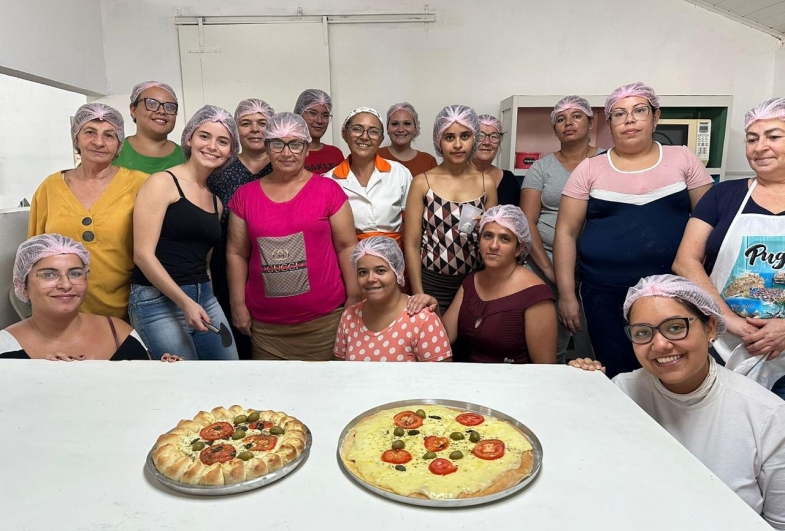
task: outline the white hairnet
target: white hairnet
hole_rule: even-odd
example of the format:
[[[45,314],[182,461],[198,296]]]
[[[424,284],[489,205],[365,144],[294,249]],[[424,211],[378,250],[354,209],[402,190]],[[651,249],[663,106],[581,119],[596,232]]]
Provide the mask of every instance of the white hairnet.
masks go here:
[[[211,105],[205,105],[197,111],[186,124],[181,137],[181,144],[182,150],[186,158],[190,158],[191,150],[187,143],[192,137],[198,127],[207,122],[219,123],[223,125],[228,131],[232,140],[231,151],[226,163],[214,171],[221,171],[240,151],[240,143],[238,130],[235,120],[229,112],[219,107]]]
[[[768,100],[758,105],[746,113],[744,119],[744,127],[745,133],[753,122],[761,120],[777,119],[785,121],[785,98],[780,97]]]
[[[295,104],[294,109],[295,114],[301,115],[308,109],[318,105],[323,105],[328,109],[328,113],[332,111],[332,101],[330,96],[325,91],[318,89],[305,89],[299,96]]]
[[[280,139],[288,137],[298,138],[306,142],[310,143],[312,139],[305,121],[300,114],[286,112],[282,112],[274,115],[268,121],[264,134],[267,141],[274,139]]]
[[[474,143],[467,159],[471,159],[478,147],[477,138],[480,132],[480,125],[479,118],[474,110],[470,107],[463,105],[451,105],[443,108],[437,115],[434,122],[433,133],[433,142],[435,151],[438,156],[443,158],[443,153],[440,144],[442,136],[445,130],[455,123],[458,123],[471,130],[474,136]]]
[[[499,133],[503,132],[501,123],[499,119],[492,115],[488,114],[482,114],[478,116],[480,124],[480,126],[486,126],[495,128]]]
[[[235,111],[234,116],[235,121],[239,122],[242,117],[251,114],[259,113],[265,116],[269,120],[275,113],[274,109],[268,104],[262,100],[253,98],[249,98],[241,101],[238,105]]]
[[[669,274],[650,276],[643,278],[633,287],[629,288],[623,307],[623,312],[625,319],[629,319],[630,308],[637,300],[644,297],[667,297],[680,299],[691,303],[706,316],[714,316],[717,321],[717,328],[716,332],[718,336],[726,330],[726,323],[716,302],[711,295],[698,285],[683,277]]]
[[[519,207],[514,205],[498,205],[488,209],[481,218],[480,223],[480,233],[482,233],[483,227],[490,222],[495,222],[501,226],[511,231],[523,246],[522,258],[527,257],[531,247],[532,241],[529,226],[525,216]]]
[[[396,112],[401,111],[405,111],[411,115],[415,125],[415,139],[420,133],[420,122],[418,114],[413,105],[407,102],[400,102],[390,106],[387,112],[387,122],[386,126],[389,127],[390,117]]]
[[[376,116],[380,123],[380,125],[384,123],[381,116],[379,112],[372,108],[368,107],[360,107],[351,111],[347,116],[344,121],[342,126],[342,130],[345,131],[351,119],[355,116],[362,113],[368,113]]]
[[[177,97],[173,89],[167,84],[161,82],[153,81],[145,81],[134,86],[132,90],[130,99],[131,103],[136,103],[140,97],[141,93],[150,88],[154,87],[158,87],[163,89],[170,93],[176,103],[177,101]]]
[[[28,239],[18,247],[13,269],[13,282],[15,295],[23,302],[29,302],[29,298],[24,293],[26,280],[33,266],[42,259],[52,256],[64,254],[73,254],[79,257],[85,267],[89,267],[90,260],[88,252],[82,244],[59,234],[42,234]]]
[[[398,244],[394,239],[384,236],[374,236],[360,241],[353,251],[350,258],[352,264],[356,267],[358,260],[367,254],[381,258],[387,262],[396,276],[397,282],[402,288],[405,285],[404,274],[405,263],[403,254]]]
[[[606,119],[609,119],[612,108],[618,101],[630,97],[642,97],[648,100],[654,110],[659,109],[659,99],[652,88],[640,82],[636,82],[631,84],[620,86],[610,94],[606,100],[604,111]]]
[[[593,112],[589,103],[586,99],[576,95],[569,95],[558,101],[550,115],[552,126],[556,124],[557,115],[568,110],[575,109],[582,111],[589,118],[593,117]]]
[[[113,127],[119,141],[118,155],[124,141],[124,120],[120,112],[110,106],[100,103],[90,103],[80,106],[76,111],[71,128],[71,132],[73,147],[77,149],[77,136],[79,132],[86,123],[95,120],[105,121]]]

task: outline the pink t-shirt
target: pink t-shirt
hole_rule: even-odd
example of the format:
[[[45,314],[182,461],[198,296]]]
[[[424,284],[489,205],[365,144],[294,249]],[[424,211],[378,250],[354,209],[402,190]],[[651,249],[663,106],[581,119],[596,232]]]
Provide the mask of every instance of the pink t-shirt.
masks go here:
[[[699,159],[685,146],[660,146],[661,150],[658,162],[650,168],[630,172],[617,170],[611,162],[609,152],[582,161],[571,174],[562,192],[565,196],[586,201],[591,197],[623,203],[644,204],[673,193],[679,188],[683,190],[685,186],[689,190],[713,183],[712,179]]]
[[[365,327],[362,317],[362,307],[366,301],[361,301],[344,310],[339,324],[334,347],[334,356],[351,361],[441,361],[452,356],[451,346],[446,332],[439,318],[427,308],[422,310],[412,317],[404,310],[391,325],[379,332],[372,332]]]
[[[251,246],[248,279],[246,286],[246,305],[253,319],[266,323],[281,324],[300,324],[326,315],[345,303],[346,294],[337,255],[334,248],[329,218],[338,212],[347,200],[347,196],[336,182],[320,175],[314,175],[291,201],[280,203],[272,202],[262,190],[258,180],[239,187],[229,203],[230,210],[247,223],[247,231]]]

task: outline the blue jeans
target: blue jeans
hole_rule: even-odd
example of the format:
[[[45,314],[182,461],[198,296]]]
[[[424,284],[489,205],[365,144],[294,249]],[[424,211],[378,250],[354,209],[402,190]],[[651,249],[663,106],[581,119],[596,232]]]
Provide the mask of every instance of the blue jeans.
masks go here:
[[[137,331],[146,345],[152,358],[159,359],[167,352],[191,360],[235,360],[239,357],[234,343],[228,347],[223,347],[219,336],[209,331],[198,331],[186,326],[184,315],[181,309],[155,287],[132,284],[129,301],[129,313],[132,325]],[[229,323],[215,297],[210,282],[180,286],[185,293],[202,307],[209,316],[213,325],[219,328],[222,322],[228,327]]]

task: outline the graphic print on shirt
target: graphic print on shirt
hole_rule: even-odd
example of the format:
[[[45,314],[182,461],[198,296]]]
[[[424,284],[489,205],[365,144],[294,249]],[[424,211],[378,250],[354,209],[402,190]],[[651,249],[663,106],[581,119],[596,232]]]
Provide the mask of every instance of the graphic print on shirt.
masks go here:
[[[744,236],[735,264],[721,294],[733,312],[742,317],[752,317],[768,319],[785,317],[785,239],[781,236]]]
[[[470,205],[485,211],[485,194],[476,200],[464,202],[455,202],[443,199],[429,189],[424,199],[424,208],[422,224],[422,243],[421,260],[424,267],[429,270],[444,275],[461,275],[469,273],[480,266],[478,222],[472,232],[467,234],[458,230],[462,205]]]
[[[303,233],[299,232],[288,236],[280,237],[258,237],[257,242],[261,259],[261,270],[264,283],[265,296],[269,298],[286,297],[299,295],[310,291],[308,275],[304,237]]]

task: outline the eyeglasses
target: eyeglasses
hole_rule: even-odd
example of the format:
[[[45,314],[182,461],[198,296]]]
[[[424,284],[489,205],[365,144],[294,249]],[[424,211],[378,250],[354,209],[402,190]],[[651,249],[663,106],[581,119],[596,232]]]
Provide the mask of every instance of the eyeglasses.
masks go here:
[[[179,107],[178,103],[170,102],[161,102],[155,99],[151,98],[139,98],[135,103],[136,106],[142,100],[146,109],[151,112],[156,112],[162,105],[165,114],[170,115],[176,115]]]
[[[652,110],[650,106],[647,105],[633,108],[631,113],[634,121],[645,121],[650,115]],[[613,124],[621,124],[627,121],[629,114],[625,109],[616,109],[611,112],[610,119]]]
[[[284,142],[279,140],[273,140],[271,141],[267,141],[266,143],[269,150],[275,153],[279,153],[283,152],[284,148],[288,147],[292,154],[299,154],[303,152],[307,144],[304,141],[298,140],[288,142]]]
[[[665,338],[671,341],[675,341],[683,339],[689,334],[689,323],[696,318],[677,317],[666,320],[656,326],[652,326],[644,324],[632,324],[624,327],[625,332],[632,343],[642,345],[650,343],[654,337],[654,331],[657,330]]]
[[[492,133],[488,134],[481,131],[477,136],[478,142],[482,143],[486,138],[493,144],[498,144],[503,137],[503,133]]]
[[[70,283],[76,285],[81,285],[86,283],[88,272],[89,274],[89,269],[72,269],[64,273],[53,270],[46,270],[35,273],[32,275],[40,279],[42,285],[47,286],[54,286],[60,281],[61,277],[67,277]]]
[[[376,139],[380,138],[383,134],[382,130],[376,127],[364,128],[360,125],[351,125],[348,129],[351,135],[357,137],[362,137],[366,132],[371,139]]]
[[[304,116],[306,116],[312,120],[316,120],[320,118],[324,121],[328,122],[332,119],[332,115],[328,113],[319,113],[313,109],[309,109],[304,112]]]

